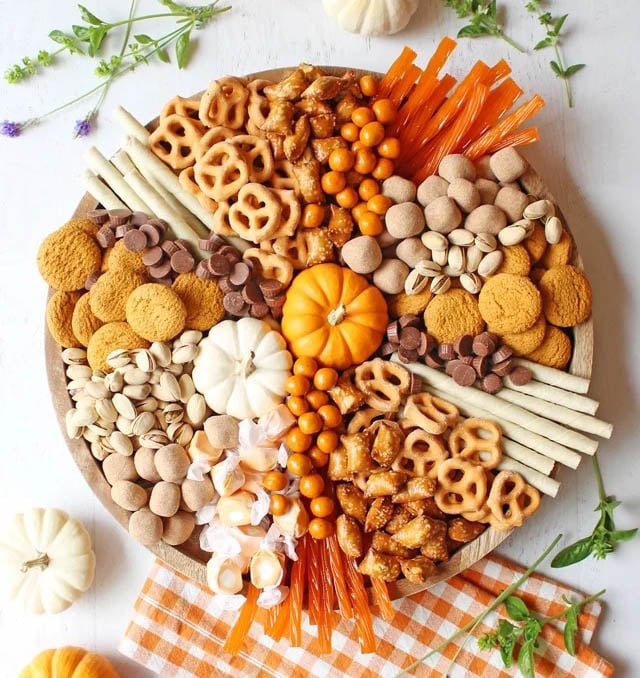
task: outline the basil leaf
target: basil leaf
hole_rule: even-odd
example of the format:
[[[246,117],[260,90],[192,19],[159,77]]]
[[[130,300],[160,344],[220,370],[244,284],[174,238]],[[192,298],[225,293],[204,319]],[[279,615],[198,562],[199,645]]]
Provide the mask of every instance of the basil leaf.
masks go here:
[[[175,47],[177,63],[179,69],[183,68],[187,65],[188,59],[188,51],[190,40],[190,31],[180,35],[176,42],[176,47]]]
[[[557,36],[560,32],[569,14],[565,14],[557,19],[554,25],[553,30],[553,34]]]
[[[167,49],[161,48],[163,49],[158,49],[156,53],[160,61],[164,63],[170,63],[170,58],[166,50]]]
[[[79,4],[78,7],[82,19],[87,22],[94,25],[101,25],[105,23],[92,13],[84,6]]]
[[[534,46],[534,50],[538,50],[551,46],[553,43],[551,39],[547,37],[539,42]]]
[[[504,602],[505,608],[509,617],[515,621],[525,621],[531,616],[528,608],[522,599],[516,596],[508,596]]]
[[[479,25],[470,24],[465,26],[458,31],[457,36],[461,38],[465,37],[474,38],[479,36],[488,35],[490,34],[487,29]]]
[[[588,557],[592,553],[593,545],[593,536],[591,535],[563,548],[551,561],[551,567],[556,568],[566,567],[581,561]]]
[[[575,645],[576,635],[578,630],[577,611],[575,607],[568,607],[565,613],[566,620],[563,634],[564,636],[564,643],[568,653],[572,656],[575,656]]]
[[[638,532],[638,528],[633,529],[618,531],[613,531],[610,536],[616,541],[619,542],[628,541],[634,538]]]
[[[154,40],[149,36],[145,34],[138,34],[134,36],[134,38],[139,44],[149,44],[154,42]]]
[[[59,30],[53,30],[47,35],[51,40],[57,43],[63,45],[67,43],[68,37],[65,33]]]
[[[85,42],[89,42],[90,30],[87,26],[73,25],[72,30],[75,36],[80,40]]]
[[[89,47],[88,52],[90,56],[94,57],[99,50],[103,41],[107,34],[108,29],[104,26],[95,28],[90,29],[89,42]]]
[[[535,668],[533,641],[526,641],[521,648],[518,657],[518,668],[525,678],[535,678]]]

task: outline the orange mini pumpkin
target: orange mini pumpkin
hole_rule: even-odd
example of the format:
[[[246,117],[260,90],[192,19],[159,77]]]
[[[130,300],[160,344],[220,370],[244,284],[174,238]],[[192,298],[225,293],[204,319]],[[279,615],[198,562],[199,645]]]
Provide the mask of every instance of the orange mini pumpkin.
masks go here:
[[[104,656],[90,652],[82,648],[69,646],[56,649],[45,650],[36,656],[31,662],[20,674],[20,678],[120,678],[110,662]]]
[[[363,277],[346,268],[327,263],[314,266],[301,272],[294,280],[287,293],[286,303],[283,308],[282,331],[296,357],[309,356],[318,360],[321,364],[342,370],[366,360],[380,346],[388,321],[387,305],[382,293]]]

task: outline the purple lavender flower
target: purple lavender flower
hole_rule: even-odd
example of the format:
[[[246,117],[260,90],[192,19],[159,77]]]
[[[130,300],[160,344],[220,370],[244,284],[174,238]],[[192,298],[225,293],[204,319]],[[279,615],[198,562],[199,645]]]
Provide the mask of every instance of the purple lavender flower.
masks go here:
[[[0,135],[11,137],[17,137],[21,134],[23,127],[23,123],[12,122],[5,119],[0,125]]]
[[[86,118],[76,121],[74,129],[74,133],[75,137],[86,137],[92,130],[92,121],[88,115]]]

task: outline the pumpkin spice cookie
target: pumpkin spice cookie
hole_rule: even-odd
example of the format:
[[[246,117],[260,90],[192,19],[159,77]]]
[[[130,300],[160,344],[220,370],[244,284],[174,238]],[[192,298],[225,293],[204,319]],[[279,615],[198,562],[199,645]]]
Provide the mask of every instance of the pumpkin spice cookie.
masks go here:
[[[89,219],[83,218],[74,218],[63,225],[59,230],[80,230],[91,236],[93,238],[95,238],[99,227]]]
[[[524,240],[523,244],[528,253],[532,265],[535,265],[543,256],[547,248],[547,244],[544,226],[538,221],[536,221],[532,232],[530,236]]]
[[[571,237],[564,229],[561,238],[557,244],[549,245],[544,254],[539,261],[539,265],[548,269],[568,264],[571,258],[573,247],[573,243]]]
[[[184,329],[187,315],[187,308],[177,292],[171,288],[157,283],[148,283],[136,288],[130,295],[126,303],[126,318],[132,329],[142,337],[150,341],[166,341],[171,339]]]
[[[456,338],[465,335],[475,336],[484,330],[484,322],[478,307],[478,303],[473,295],[463,289],[449,289],[443,294],[435,296],[428,305],[424,313],[424,320],[428,332],[441,343],[453,343]]]
[[[572,352],[571,342],[568,336],[561,330],[549,324],[546,329],[544,340],[538,348],[525,356],[530,360],[546,366],[558,369],[564,369],[570,361]]]
[[[534,283],[538,284],[543,275],[547,272],[547,268],[536,266],[531,269],[529,276]]]
[[[516,356],[522,356],[530,353],[539,347],[542,343],[545,337],[546,325],[544,314],[541,314],[537,321],[526,331],[519,333],[508,333],[501,336],[502,341],[511,348]]]
[[[112,322],[104,325],[93,334],[87,347],[87,359],[93,370],[101,370],[108,373],[114,370],[107,362],[108,354],[117,349],[125,349],[130,350],[138,348],[148,348],[150,343],[135,333],[126,322]]]
[[[88,344],[92,335],[104,324],[91,310],[90,305],[90,297],[88,293],[84,293],[80,298],[73,309],[72,324],[73,333],[79,342],[86,347]]]
[[[128,269],[127,268],[110,270],[100,276],[89,292],[89,304],[94,315],[104,322],[122,321],[126,319],[126,305],[128,297],[134,289],[146,282],[146,277]]]
[[[398,318],[403,315],[419,315],[423,313],[427,306],[434,296],[428,286],[424,290],[417,294],[409,295],[403,292],[394,295],[390,295],[387,299],[388,303],[389,313],[391,317]]]
[[[193,273],[186,273],[178,276],[173,284],[172,288],[178,295],[186,307],[187,313],[185,324],[185,328],[203,331],[208,330],[220,321],[224,315],[225,311],[223,304],[224,295],[215,280],[201,279]]]
[[[522,276],[528,276],[531,268],[531,261],[528,253],[523,245],[518,244],[511,246],[502,246],[499,248],[503,255],[503,259],[501,264],[495,274],[505,273]]]
[[[105,252],[102,267],[102,271],[122,270],[129,271],[147,275],[148,270],[142,259],[143,251],[131,251],[126,248],[124,239],[121,239],[110,249]]]
[[[592,307],[592,292],[590,284],[583,272],[573,266],[565,265],[550,269],[542,277],[539,282],[539,287],[542,297],[544,315],[548,322],[559,327],[571,327],[582,323],[590,316]]]
[[[80,292],[71,292],[59,291],[52,295],[47,304],[46,311],[46,319],[48,328],[50,333],[56,342],[65,348],[76,347],[80,347],[80,341],[75,335],[72,328],[72,316],[76,305],[81,296]]]
[[[538,319],[542,310],[542,303],[540,293],[534,284],[527,277],[504,273],[488,278],[479,295],[478,303],[481,315],[488,325],[489,330],[498,334],[519,333],[528,330]]]
[[[62,228],[49,235],[42,243],[38,251],[37,260],[39,271],[46,282],[54,289],[66,291],[75,291],[83,288],[88,277],[92,273],[100,269],[101,261],[101,250],[91,236],[78,228],[66,229]]]

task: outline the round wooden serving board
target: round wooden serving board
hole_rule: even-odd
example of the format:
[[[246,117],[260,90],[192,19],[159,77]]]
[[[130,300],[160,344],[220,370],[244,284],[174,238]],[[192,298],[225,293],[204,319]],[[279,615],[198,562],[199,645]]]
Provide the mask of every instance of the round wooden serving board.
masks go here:
[[[111,488],[102,472],[100,463],[94,458],[85,439],[69,439],[66,434],[65,414],[74,404],[66,388],[65,366],[62,361],[60,347],[45,329],[45,350],[48,380],[54,406],[59,423],[72,456],[86,480],[98,498],[124,529],[128,529],[129,512],[118,506],[111,498]],[[418,585],[402,580],[388,586],[392,598],[404,597],[428,588],[463,571],[492,551],[508,537],[510,531],[502,532],[489,528],[476,539],[458,550],[448,561],[439,565],[437,574],[422,585]],[[187,542],[175,548],[162,542],[147,548],[168,565],[202,584],[206,584],[206,563],[211,555],[199,548],[199,529]],[[591,319],[572,329],[573,355],[569,368],[570,373],[587,378],[591,378],[593,355],[593,325]],[[541,178],[531,167],[520,180],[523,189],[531,194],[557,202]],[[291,68],[280,68],[247,75],[248,79],[259,78],[276,81],[287,75]],[[88,211],[97,207],[96,200],[88,193],[83,196],[74,213],[73,217],[84,217]],[[583,269],[583,263],[574,243],[572,264]],[[341,75],[347,69],[338,67],[321,67],[329,73]],[[558,215],[569,232],[571,228],[558,208]],[[157,118],[146,126],[152,130],[157,124]],[[355,71],[360,75],[366,71]]]

